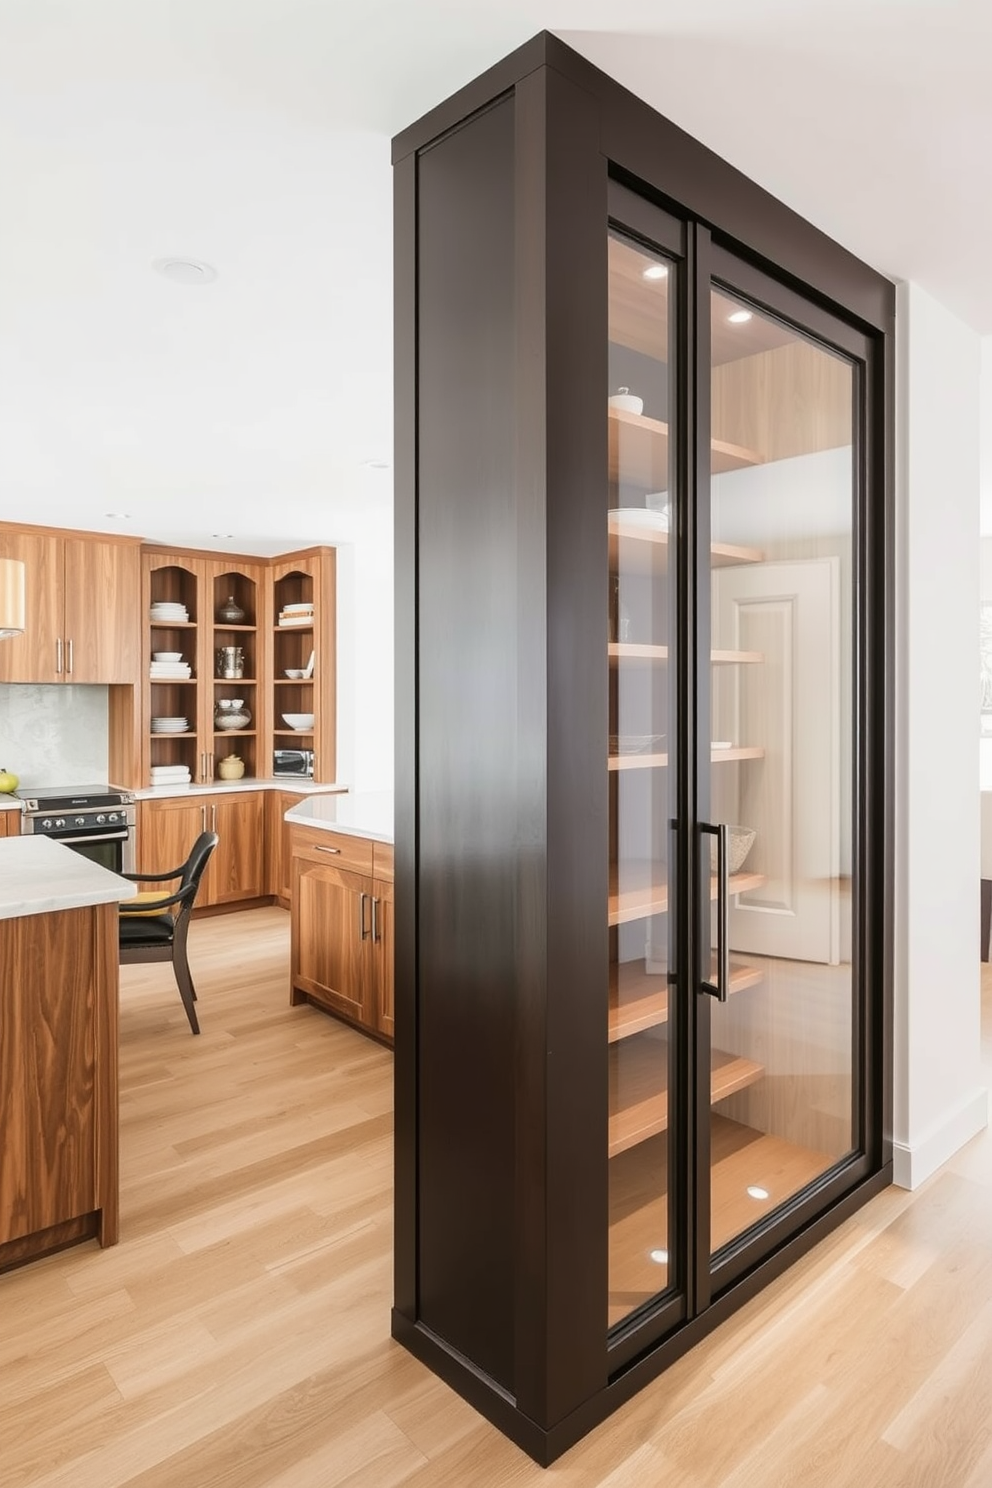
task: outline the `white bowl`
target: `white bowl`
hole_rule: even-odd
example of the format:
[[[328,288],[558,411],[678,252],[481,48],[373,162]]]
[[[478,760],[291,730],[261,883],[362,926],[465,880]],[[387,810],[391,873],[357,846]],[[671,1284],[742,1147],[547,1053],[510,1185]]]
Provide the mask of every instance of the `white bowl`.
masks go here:
[[[314,713],[301,714],[291,713],[283,713],[282,717],[288,728],[296,731],[307,732],[312,730],[314,722]]]
[[[640,415],[643,410],[643,398],[631,393],[627,387],[621,387],[616,394],[610,396],[608,400],[609,406],[614,409]]]
[[[182,652],[152,652],[152,660],[158,662],[177,663],[182,661]]]
[[[756,831],[742,826],[731,825],[728,829],[728,872],[733,875],[740,871],[748,855],[756,837]],[[711,873],[717,873],[718,845],[715,837],[710,841]]]
[[[298,680],[306,678],[307,673],[305,669],[285,669],[285,676],[290,679]]]

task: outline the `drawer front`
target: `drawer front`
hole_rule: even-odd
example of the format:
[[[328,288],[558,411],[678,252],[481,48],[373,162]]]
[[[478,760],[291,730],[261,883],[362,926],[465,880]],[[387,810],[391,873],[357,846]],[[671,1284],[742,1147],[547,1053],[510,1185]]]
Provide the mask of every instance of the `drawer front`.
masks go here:
[[[301,855],[313,862],[345,868],[371,876],[373,863],[373,845],[371,841],[352,835],[293,825],[291,837],[291,850],[294,855]]]
[[[394,882],[394,849],[392,845],[375,842],[374,847],[374,865],[373,876],[380,880]]]

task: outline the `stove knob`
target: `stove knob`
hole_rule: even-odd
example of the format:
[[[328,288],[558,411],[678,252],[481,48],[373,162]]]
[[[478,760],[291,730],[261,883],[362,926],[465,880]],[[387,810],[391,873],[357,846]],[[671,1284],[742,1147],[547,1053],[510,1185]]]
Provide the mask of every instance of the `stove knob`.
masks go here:
[[[122,817],[118,812],[111,812],[106,819],[111,823],[116,823],[124,819]],[[98,819],[102,821],[102,818]]]
[[[102,825],[106,823],[107,819],[106,814],[101,813],[96,816],[96,822],[98,825]],[[111,820],[115,819],[114,818],[112,813]]]
[[[77,816],[75,819],[75,826],[85,826],[86,822],[86,818],[82,816]]]
[[[53,823],[51,818],[45,818],[40,823],[42,830],[51,830]]]
[[[54,825],[56,829],[64,828],[66,824],[64,818],[58,818],[54,820]]]

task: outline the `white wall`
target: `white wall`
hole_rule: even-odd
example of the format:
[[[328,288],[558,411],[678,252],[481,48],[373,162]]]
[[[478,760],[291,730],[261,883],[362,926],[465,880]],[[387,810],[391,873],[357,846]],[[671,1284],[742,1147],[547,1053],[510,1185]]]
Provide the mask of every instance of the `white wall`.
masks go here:
[[[354,792],[392,790],[394,747],[393,724],[393,525],[380,514],[371,518],[352,517],[347,524],[348,541],[338,543],[337,564],[338,593],[337,696],[337,779]],[[342,531],[340,519],[335,528]]]
[[[979,471],[981,342],[978,336],[916,285],[899,287],[897,302],[896,623],[895,1002],[894,1170],[896,1182],[914,1188],[987,1122],[988,1099],[980,1072],[978,723]]]

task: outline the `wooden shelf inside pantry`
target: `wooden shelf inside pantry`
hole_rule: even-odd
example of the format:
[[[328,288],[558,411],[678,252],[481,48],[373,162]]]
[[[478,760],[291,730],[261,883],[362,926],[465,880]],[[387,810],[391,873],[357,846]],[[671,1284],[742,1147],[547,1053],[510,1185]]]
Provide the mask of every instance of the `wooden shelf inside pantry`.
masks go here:
[[[650,1257],[668,1249],[667,1139],[660,1134],[619,1154],[610,1164],[609,1276],[608,1324],[612,1326],[649,1301],[666,1285],[667,1271]],[[770,1136],[713,1112],[710,1119],[711,1161],[711,1250],[715,1252],[750,1225],[823,1174],[835,1160],[831,1155]],[[747,1193],[748,1186],[760,1186],[769,1192],[768,1200],[753,1200]]]
[[[640,1036],[610,1045],[610,1078],[609,1157],[613,1157],[633,1146],[665,1130],[668,1124],[668,1075],[669,1049],[666,1039]],[[710,1100],[715,1103],[757,1081],[764,1074],[762,1066],[740,1055],[712,1049],[710,1065]]]
[[[647,416],[609,407],[609,479],[637,485],[648,491],[663,491],[667,489],[669,472],[669,425]],[[720,474],[764,463],[763,456],[756,451],[721,440],[711,440],[711,473]]]
[[[609,513],[609,555],[611,572],[621,572],[625,575],[649,575],[665,572],[668,564],[669,533],[663,529],[645,526],[643,510],[635,507],[633,516],[626,516],[622,508]],[[764,553],[759,549],[722,543],[713,543],[710,548],[712,568],[736,566],[764,561]],[[623,539],[622,565],[620,543]]]
[[[634,754],[612,755],[608,756],[608,769],[612,771],[667,767],[669,760],[668,753],[661,754]],[[765,751],[763,747],[736,746],[729,749],[711,749],[711,762],[715,764],[737,760],[744,760],[765,758]]]
[[[608,909],[608,922],[611,926],[645,918],[655,914],[666,912],[668,907],[667,882],[651,882],[650,877],[651,865],[647,862],[629,862],[624,865],[626,882],[623,890],[619,889],[616,880],[617,868],[612,865]],[[743,872],[729,876],[729,891],[732,896],[760,887],[765,881],[764,874]],[[717,899],[717,877],[712,875],[710,882],[710,899]]]
[[[633,642],[608,642],[608,654],[611,661],[630,660],[660,661],[668,659],[669,649],[666,645],[657,645]],[[764,653],[756,651],[721,650],[711,650],[710,659],[713,664],[734,664],[739,663],[756,664],[764,661]]]
[[[638,961],[618,964],[615,985],[609,989],[608,1039],[610,1043],[630,1037],[648,1028],[665,1024],[669,1014],[669,986],[667,973],[651,973],[645,970],[644,961]],[[749,964],[732,962],[728,993],[732,995],[758,984],[764,979],[762,969]]]

